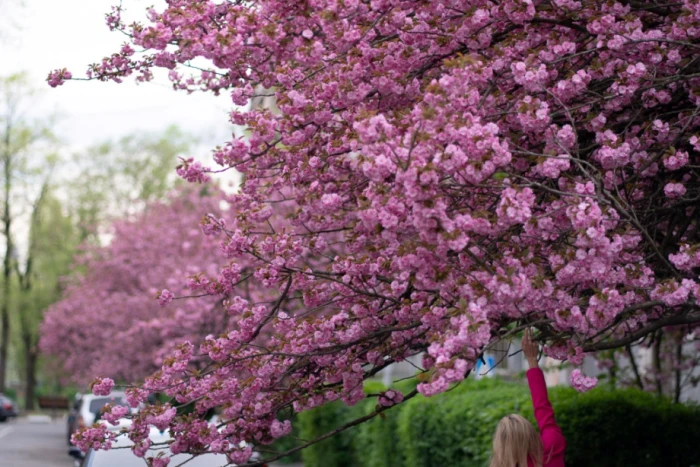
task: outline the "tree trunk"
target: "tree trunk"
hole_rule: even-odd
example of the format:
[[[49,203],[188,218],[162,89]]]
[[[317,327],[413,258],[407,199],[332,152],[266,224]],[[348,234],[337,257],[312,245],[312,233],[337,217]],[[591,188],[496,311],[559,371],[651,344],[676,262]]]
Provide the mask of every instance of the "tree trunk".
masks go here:
[[[6,391],[6,383],[10,327],[9,307],[10,287],[12,253],[11,230],[10,201],[11,175],[10,136],[9,122],[4,141],[5,147],[5,151],[3,163],[4,175],[4,197],[3,222],[4,226],[3,233],[5,237],[6,245],[3,272],[3,286],[2,307],[0,310],[0,324],[2,327],[0,338],[0,392]]]
[[[36,371],[38,355],[36,347],[33,343],[31,335],[24,335],[23,339],[25,354],[25,379],[26,383],[25,390],[25,410],[30,411],[35,410]]]
[[[675,364],[675,387],[674,402],[679,403],[680,401],[682,389],[681,376],[681,366],[683,354],[682,352],[683,348],[683,336],[682,332],[678,332],[678,335],[676,339],[676,352],[674,364]]]
[[[8,352],[9,330],[9,312],[8,307],[5,302],[7,299],[7,289],[4,290],[3,302],[0,321],[1,321],[2,331],[0,338],[0,392],[4,392],[6,389],[6,378],[7,370]]]
[[[610,367],[609,372],[609,381],[611,388],[615,388],[617,380],[617,363],[615,359],[614,354],[612,358],[614,364]]]
[[[21,311],[19,322],[25,357],[25,408],[27,411],[34,410],[34,405],[36,382],[36,371],[38,355],[37,344],[34,337],[35,331],[32,330],[28,308]],[[30,296],[33,282],[32,277],[34,259],[36,234],[35,230],[38,225],[39,221],[42,204],[45,198],[48,187],[48,178],[42,186],[39,197],[34,205],[31,218],[29,241],[29,245],[24,273],[20,272],[18,267],[16,271],[21,292],[22,295]],[[18,266],[16,262],[14,265]]]
[[[636,361],[631,345],[628,344],[625,348],[627,352],[636,382],[640,390],[644,390],[644,386]]]
[[[655,374],[657,393],[659,396],[663,395],[662,371],[661,354],[661,350],[663,335],[663,331],[659,330],[656,335],[656,339],[654,343],[652,358],[653,356],[653,367],[655,371]]]
[[[9,288],[4,287],[2,308],[0,313],[1,315],[0,319],[2,328],[0,339],[0,392],[4,392],[6,389],[6,381],[9,340],[9,311],[7,303]],[[9,278],[5,278],[5,282],[9,282]]]

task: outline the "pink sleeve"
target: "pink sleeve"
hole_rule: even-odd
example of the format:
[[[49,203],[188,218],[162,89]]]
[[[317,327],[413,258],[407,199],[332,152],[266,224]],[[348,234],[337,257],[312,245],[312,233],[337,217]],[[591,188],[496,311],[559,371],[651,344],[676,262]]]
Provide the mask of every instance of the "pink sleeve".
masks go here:
[[[563,466],[566,443],[560,428],[557,424],[554,415],[554,411],[548,398],[547,388],[542,370],[538,368],[532,368],[526,373],[530,389],[534,409],[534,413],[540,432],[543,445],[543,458],[544,466]]]

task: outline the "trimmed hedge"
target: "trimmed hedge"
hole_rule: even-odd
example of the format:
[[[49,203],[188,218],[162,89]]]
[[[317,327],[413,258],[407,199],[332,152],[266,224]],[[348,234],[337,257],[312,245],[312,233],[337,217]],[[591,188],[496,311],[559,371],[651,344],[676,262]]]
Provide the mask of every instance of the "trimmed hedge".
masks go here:
[[[602,390],[589,392],[555,407],[557,418],[567,440],[567,465],[573,467],[596,465],[602,467],[633,466],[664,466],[683,467],[700,464],[700,411],[698,406],[675,404],[666,399],[636,390]]]
[[[432,399],[418,398],[410,401],[400,410],[398,431],[399,439],[399,450],[404,456],[400,465],[407,467],[438,467],[455,465],[481,467],[488,462],[491,442],[495,426],[502,417],[508,414],[521,412],[529,402],[527,394],[519,387],[509,385],[499,390],[480,390],[440,395]]]
[[[360,425],[353,427],[319,443],[313,445],[302,451],[302,459],[305,466],[349,467],[354,466],[381,467],[392,465],[392,461],[400,454],[397,448],[398,441],[396,427],[399,410],[389,410],[381,417],[376,417]],[[338,401],[301,413],[298,418],[300,429],[300,437],[305,440],[311,440],[349,422],[374,411],[376,407],[376,398],[368,398],[351,407]],[[366,393],[378,393],[386,388],[380,383],[371,381],[366,383],[364,389]],[[406,382],[396,387],[405,394],[415,388],[416,382]]]
[[[368,399],[353,407],[347,407],[341,402],[337,401],[301,414],[298,419],[300,426],[301,438],[305,440],[311,440],[332,430],[364,414],[366,410],[370,410],[368,406]],[[302,458],[305,466],[322,466],[349,467],[353,466],[352,441],[353,431],[346,430],[334,436],[321,442],[317,443],[302,451]]]
[[[381,466],[385,464],[376,464],[364,455],[365,445],[369,446],[379,443],[382,438],[366,435],[373,430],[378,433],[383,432],[381,428],[377,429],[377,421],[382,422],[382,418],[378,418],[344,431],[330,438],[315,444],[302,451],[302,458],[305,466],[323,466],[348,467],[365,464],[357,464],[357,459],[362,459],[369,465]],[[343,402],[338,401],[301,413],[298,419],[302,439],[311,440],[357,418],[372,412],[376,405],[376,399],[368,398],[351,407],[347,406]],[[374,382],[367,382],[364,389],[366,393],[375,393],[384,389],[382,384]],[[391,435],[395,430],[387,430]]]
[[[306,449],[302,453],[305,467],[344,467],[357,466],[380,467],[483,467],[488,465],[493,434],[498,421],[508,413],[519,413],[535,423],[528,388],[523,385],[491,379],[464,383],[450,392],[430,398],[419,396],[385,413],[386,417],[378,417]],[[623,390],[597,389],[585,394],[579,394],[569,388],[550,388],[550,396],[560,425],[567,440],[567,467],[587,466],[612,467],[625,466],[654,467],[658,466],[687,467],[700,464],[700,406],[675,404],[665,399],[633,389]],[[367,399],[350,408],[338,402],[300,414],[301,438],[311,439],[374,410],[375,399]],[[374,382],[370,392],[378,392]]]
[[[369,467],[384,467],[392,464],[393,460],[400,458],[401,454],[398,435],[398,417],[401,411],[395,410],[390,410],[383,413],[384,417],[376,417],[362,424],[355,429],[352,440],[353,456],[357,461],[355,465],[359,465]]]

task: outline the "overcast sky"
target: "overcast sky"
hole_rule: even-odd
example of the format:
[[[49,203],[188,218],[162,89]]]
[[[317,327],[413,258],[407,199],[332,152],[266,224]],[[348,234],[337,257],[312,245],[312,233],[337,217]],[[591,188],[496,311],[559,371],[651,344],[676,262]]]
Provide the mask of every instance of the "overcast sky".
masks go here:
[[[126,38],[121,33],[109,31],[105,23],[105,14],[120,0],[0,0],[0,77],[26,71],[37,93],[29,113],[29,117],[38,118],[56,116],[54,130],[61,142],[63,153],[73,153],[92,145],[137,132],[160,132],[172,124],[197,137],[199,143],[190,155],[212,166],[210,149],[230,139],[233,127],[229,124],[227,115],[233,106],[227,95],[216,97],[210,94],[196,93],[191,95],[173,90],[163,71],[152,83],[137,84],[128,80],[121,84],[92,81],[71,81],[57,88],[50,88],[45,81],[50,70],[67,67],[75,77],[84,77],[89,64],[97,62],[120,49]],[[161,10],[166,3],[162,0],[122,0],[126,11],[122,16],[128,25],[134,20],[144,21],[146,7],[153,6]],[[28,223],[25,216],[19,216],[16,226],[20,230],[16,240],[23,254]],[[226,188],[233,189],[238,177],[230,171],[218,177]]]
[[[33,111],[36,115],[59,114],[56,133],[68,146],[76,148],[111,139],[136,131],[158,131],[174,123],[186,131],[201,136],[204,147],[212,147],[225,141],[232,133],[225,114],[231,107],[228,97],[197,93],[192,95],[172,90],[167,79],[162,75],[156,82],[137,85],[129,81],[119,84],[111,83],[74,81],[55,89],[46,86],[45,79],[50,70],[67,67],[75,76],[83,76],[89,65],[118,50],[126,38],[118,32],[109,32],[103,17],[118,0],[25,0],[20,8],[21,0],[0,0],[0,27],[3,31],[0,41],[0,76],[22,71],[28,72],[34,85],[42,91]],[[163,0],[124,0],[127,20],[145,18],[145,8],[150,5],[163,6]]]

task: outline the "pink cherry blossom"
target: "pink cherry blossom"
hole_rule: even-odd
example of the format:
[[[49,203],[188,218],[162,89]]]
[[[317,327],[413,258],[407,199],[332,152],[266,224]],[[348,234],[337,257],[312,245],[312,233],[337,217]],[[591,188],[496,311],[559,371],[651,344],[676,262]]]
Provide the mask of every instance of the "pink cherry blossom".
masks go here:
[[[196,190],[186,187],[171,194],[169,201],[152,203],[132,219],[116,223],[113,227],[113,238],[108,246],[84,245],[76,259],[85,272],[67,278],[62,299],[46,311],[41,330],[40,347],[45,354],[55,356],[65,374],[78,384],[86,384],[98,374],[123,382],[133,382],[141,380],[160,367],[169,354],[186,340],[197,346],[228,319],[217,297],[173,301],[169,306],[161,307],[157,303],[167,301],[176,294],[181,297],[200,294],[202,288],[214,289],[208,277],[218,278],[216,264],[220,256],[221,237],[204,235],[197,225],[206,213],[219,213],[217,225],[224,226],[219,209],[221,197],[212,187],[210,196],[203,196]],[[225,272],[216,288],[222,291],[230,289],[235,276]],[[125,358],[124,341],[133,345],[133,358]],[[160,301],[154,298],[164,286],[169,293],[160,292]],[[231,271],[245,262],[229,267]],[[166,225],[169,234],[162,235]]]
[[[403,400],[403,394],[396,390],[391,389],[386,391],[381,395],[378,400],[379,404],[383,406],[388,407],[401,403]]]
[[[686,192],[686,188],[683,184],[679,183],[667,183],[664,188],[664,192],[668,198],[672,199],[676,199],[682,197]]]
[[[582,392],[586,392],[592,389],[597,385],[598,379],[594,377],[587,377],[578,369],[572,370],[570,381],[571,379],[571,384],[577,391]]]
[[[271,429],[271,435],[275,438],[280,438],[285,436],[290,433],[292,428],[289,420],[282,422],[276,420],[272,422]]]
[[[110,423],[110,424],[115,425],[119,425],[119,420],[127,416],[130,412],[128,407],[119,405],[113,406],[107,405],[103,410],[102,418]]]
[[[675,153],[664,159],[664,166],[668,169],[674,171],[679,169],[688,164],[689,156],[687,152],[683,151],[676,151]]]
[[[170,463],[170,458],[165,456],[162,457],[148,458],[153,460],[151,460],[151,467],[167,467]]]
[[[160,305],[163,306],[169,303],[173,300],[174,296],[169,290],[165,289],[160,292],[159,293],[157,299]]]
[[[49,85],[54,88],[58,86],[63,85],[65,81],[72,78],[72,73],[68,71],[64,68],[65,69],[52,71],[49,75],[47,80]]]
[[[110,378],[97,378],[92,382],[91,387],[93,394],[101,396],[106,396],[110,394],[114,386],[114,381]]]

